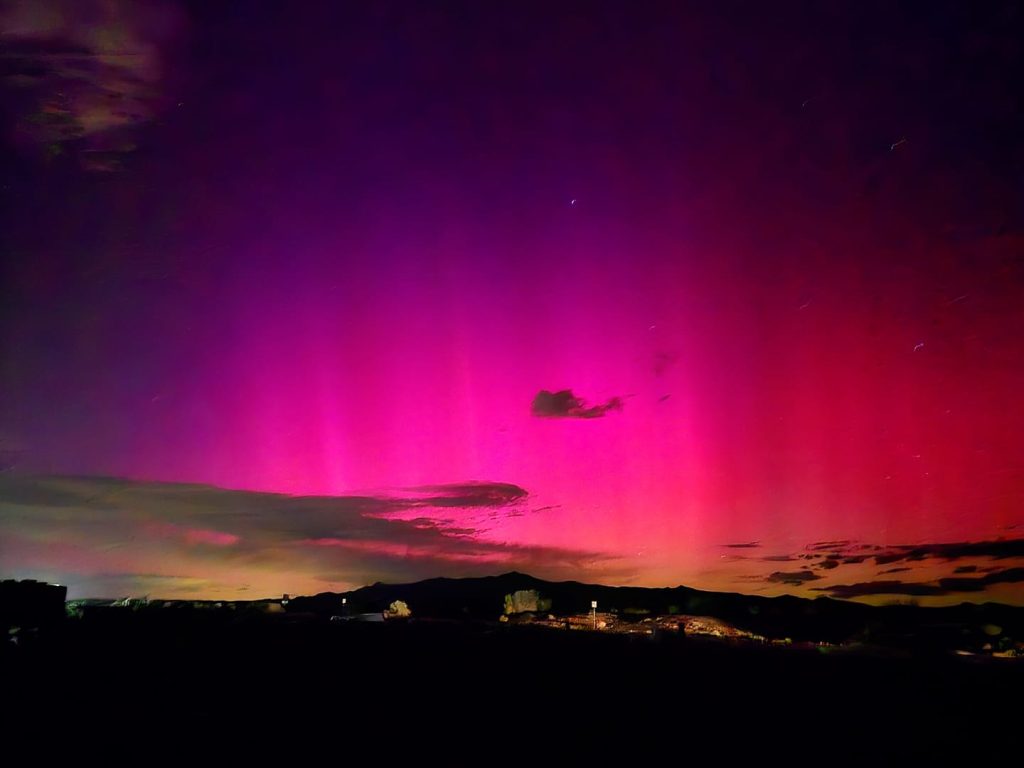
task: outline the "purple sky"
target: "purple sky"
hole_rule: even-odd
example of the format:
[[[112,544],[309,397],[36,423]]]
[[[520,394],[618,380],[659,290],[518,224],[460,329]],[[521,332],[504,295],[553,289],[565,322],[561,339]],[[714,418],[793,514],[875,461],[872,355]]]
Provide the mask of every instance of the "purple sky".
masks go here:
[[[1024,260],[1021,73],[1024,17],[1014,4],[919,6],[895,3],[649,4],[139,3],[14,2],[3,10],[3,142],[0,279],[0,572],[71,583],[72,593],[249,596],[345,587],[372,580],[524,570],[546,577],[860,598],[1023,601],[1018,548],[1024,492]]]

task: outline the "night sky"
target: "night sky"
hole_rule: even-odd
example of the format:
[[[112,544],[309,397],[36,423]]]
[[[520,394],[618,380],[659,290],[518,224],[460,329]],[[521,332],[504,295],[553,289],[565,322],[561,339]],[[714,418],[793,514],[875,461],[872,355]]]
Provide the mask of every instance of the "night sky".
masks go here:
[[[544,578],[929,603],[996,600],[1024,605],[1024,8],[1015,2],[651,3],[126,2],[23,0],[0,5],[0,576],[60,581],[73,596],[254,597],[348,588],[366,583],[523,570]]]

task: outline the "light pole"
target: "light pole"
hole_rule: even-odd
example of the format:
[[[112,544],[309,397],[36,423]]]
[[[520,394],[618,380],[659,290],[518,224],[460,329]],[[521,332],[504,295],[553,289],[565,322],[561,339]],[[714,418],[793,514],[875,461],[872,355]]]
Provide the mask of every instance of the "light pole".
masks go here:
[[[597,628],[597,617],[596,619],[597,601],[592,599],[591,604],[592,619],[593,625],[593,629],[596,630]]]

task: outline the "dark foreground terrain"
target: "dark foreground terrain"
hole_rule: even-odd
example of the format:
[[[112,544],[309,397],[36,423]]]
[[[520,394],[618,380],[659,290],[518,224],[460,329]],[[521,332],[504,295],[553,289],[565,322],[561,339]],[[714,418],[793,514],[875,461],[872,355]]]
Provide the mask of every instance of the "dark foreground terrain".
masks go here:
[[[368,753],[374,762],[393,763],[398,755],[442,758],[444,764],[617,762],[733,765],[750,758],[761,764],[976,764],[994,757],[1003,765],[1016,764],[1021,746],[1024,665],[1019,660],[975,657],[868,655],[828,649],[763,646],[675,636],[612,635],[490,623],[417,620],[367,624],[298,616],[184,609],[154,611],[110,610],[57,624],[0,651],[5,748],[29,745],[45,755],[54,741],[73,741],[80,755],[104,754],[112,744],[139,743],[150,757],[167,748],[218,743],[233,752],[282,748],[346,763]]]

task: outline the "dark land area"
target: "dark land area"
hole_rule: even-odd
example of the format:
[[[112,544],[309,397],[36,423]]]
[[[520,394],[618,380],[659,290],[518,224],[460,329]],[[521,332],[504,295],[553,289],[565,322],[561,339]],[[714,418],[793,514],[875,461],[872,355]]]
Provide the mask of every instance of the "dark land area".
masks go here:
[[[636,632],[564,631],[531,623],[526,617],[500,623],[501,606],[492,604],[490,621],[465,612],[462,618],[430,616],[429,602],[416,594],[467,598],[526,584],[519,574],[488,580],[438,580],[403,586],[377,585],[351,597],[353,612],[340,621],[314,609],[317,601],[336,610],[332,596],[290,600],[283,610],[266,610],[271,601],[221,604],[156,601],[132,606],[84,605],[75,617],[46,616],[38,628],[23,629],[0,652],[7,740],[37,739],[39,734],[81,732],[115,739],[228,740],[234,750],[270,743],[331,754],[370,748],[378,757],[434,755],[454,764],[505,761],[576,764],[583,759],[609,762],[614,756],[688,764],[697,757],[729,766],[744,758],[836,764],[945,764],[989,756],[1013,762],[1023,741],[1020,731],[1024,660],[863,644],[774,643],[699,636],[667,631]],[[413,611],[412,618],[364,622],[354,613],[400,593]]]
[[[407,603],[415,617],[494,620],[502,613],[506,594],[530,591],[550,601],[549,611],[557,616],[586,614],[595,600],[599,611],[612,611],[616,618],[626,622],[643,622],[645,618],[687,615],[714,617],[745,631],[770,639],[786,639],[811,643],[854,644],[921,654],[955,652],[1024,651],[1024,608],[995,603],[966,603],[942,608],[922,608],[910,603],[875,606],[822,597],[813,600],[792,596],[766,597],[726,592],[705,591],[682,586],[662,588],[617,587],[576,582],[550,582],[513,572],[494,577],[457,579],[439,578],[408,584],[376,584],[345,593],[326,593],[289,600],[288,611],[328,616],[341,613],[343,597],[349,613],[385,611],[395,599]]]

